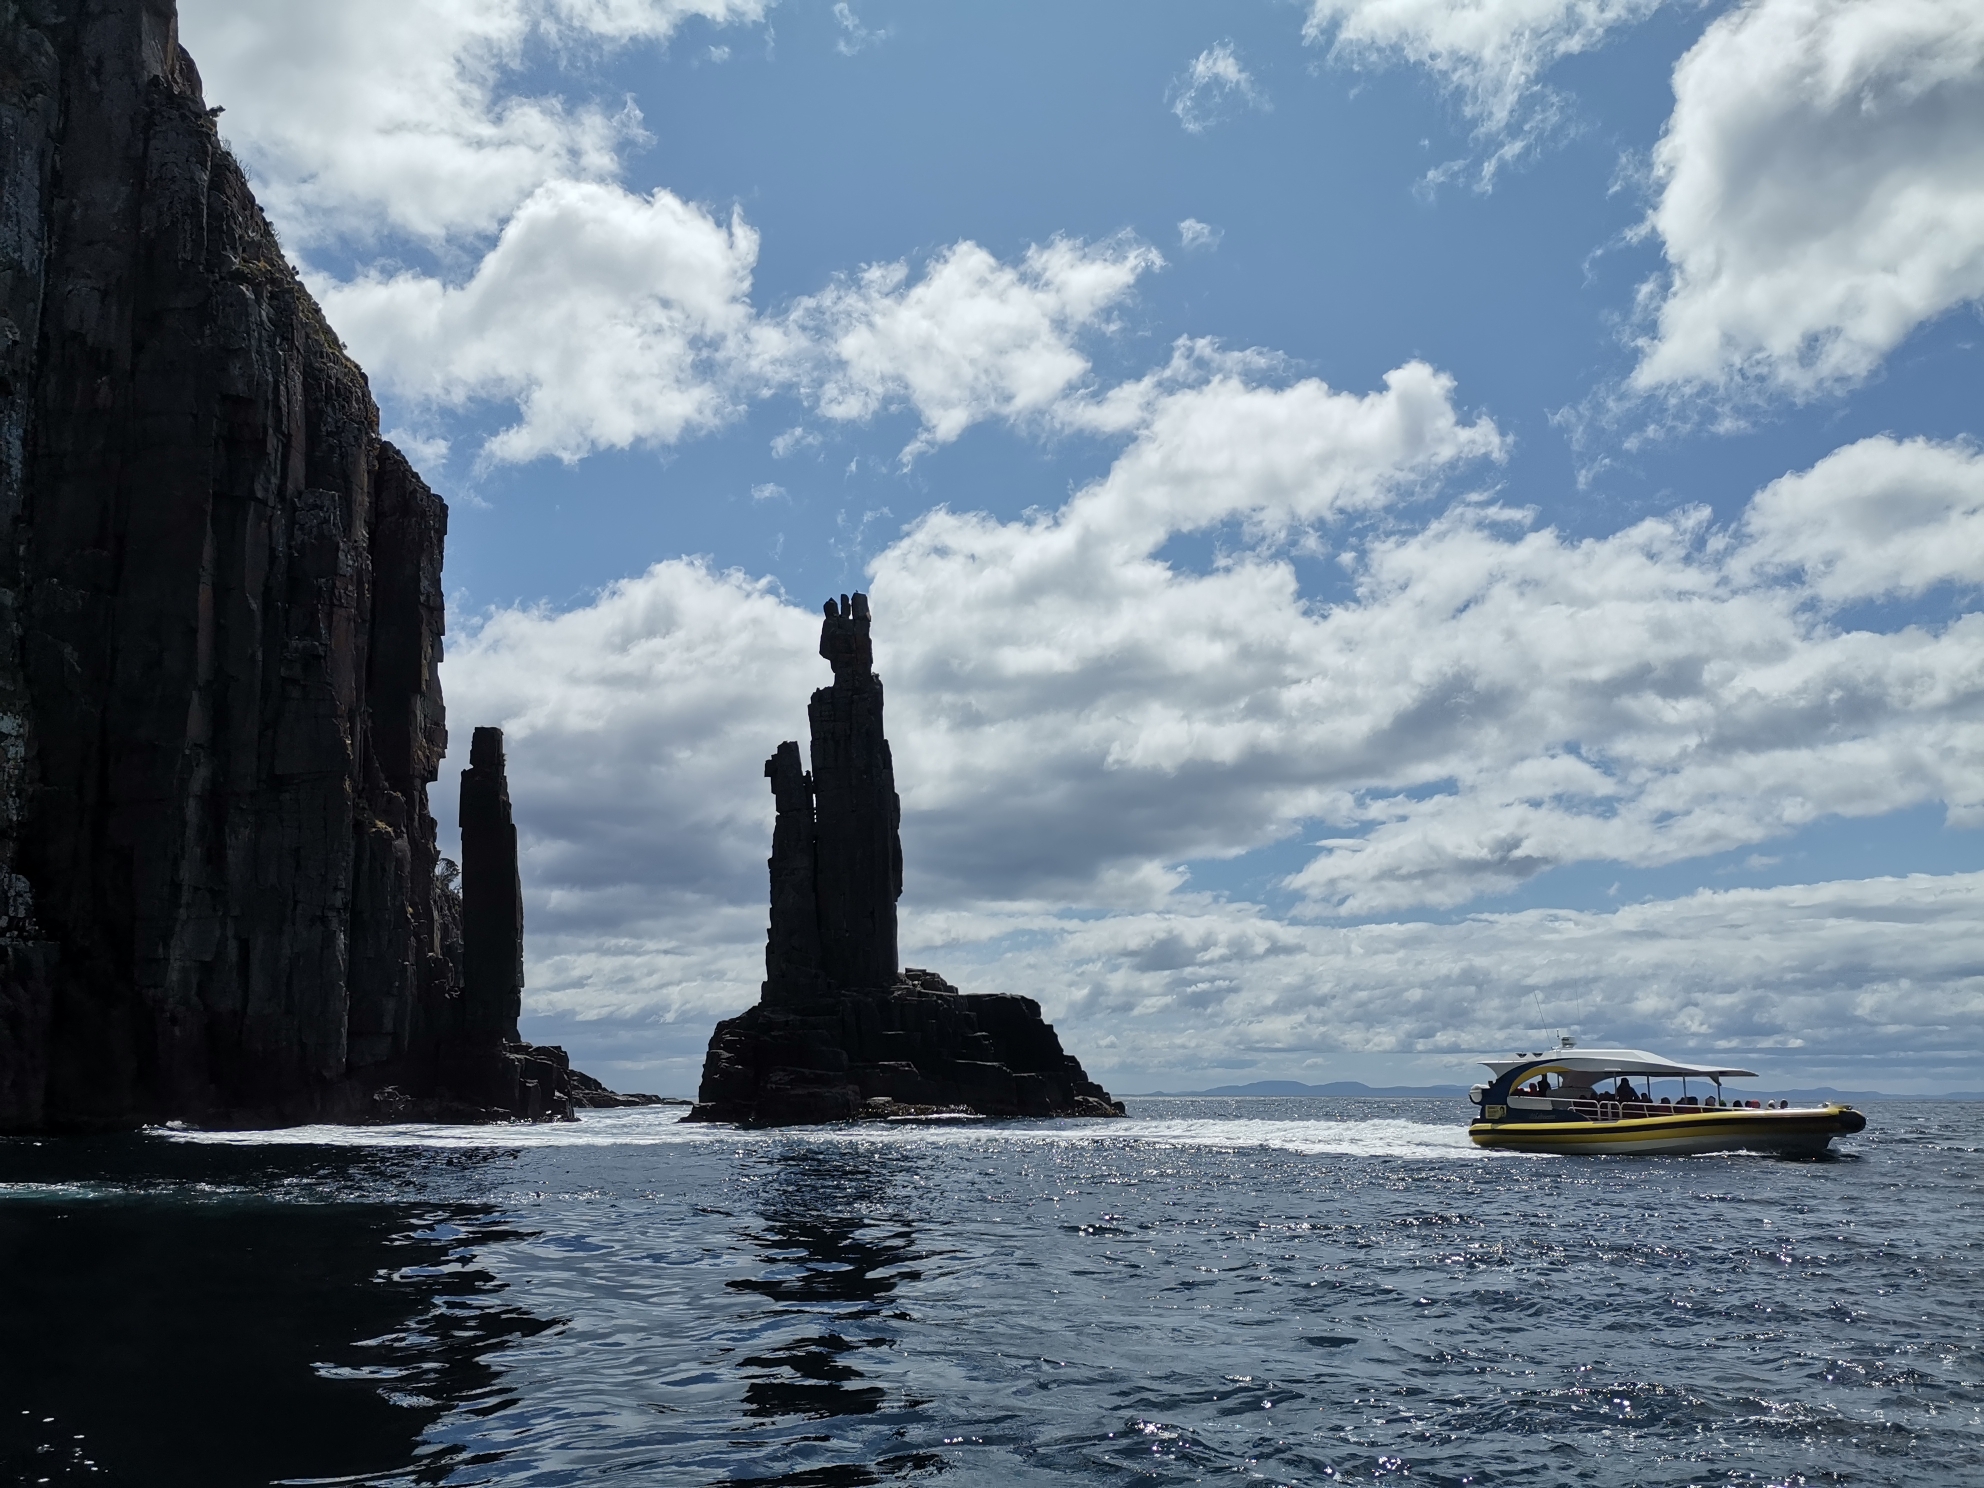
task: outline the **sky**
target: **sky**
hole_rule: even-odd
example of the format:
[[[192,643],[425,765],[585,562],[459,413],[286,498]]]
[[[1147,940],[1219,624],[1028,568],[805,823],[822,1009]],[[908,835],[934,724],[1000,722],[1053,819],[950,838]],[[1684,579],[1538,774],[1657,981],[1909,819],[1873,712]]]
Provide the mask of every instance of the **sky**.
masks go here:
[[[182,39],[283,243],[374,386],[385,429],[449,503],[446,695],[455,749],[432,793],[446,850],[471,727],[502,726],[523,853],[528,977],[523,1030],[618,1087],[692,1095],[711,1026],[758,996],[772,809],[761,761],[804,728],[823,599],[867,590],[903,806],[902,956],[968,989],[1032,995],[1093,1075],[1118,1093],[1278,1079],[1465,1084],[1476,1061],[1557,1036],[1747,1063],[1781,1086],[1977,1091],[1984,1032],[1984,11],[1971,0],[1337,0],[919,6],[879,0],[180,0]]]

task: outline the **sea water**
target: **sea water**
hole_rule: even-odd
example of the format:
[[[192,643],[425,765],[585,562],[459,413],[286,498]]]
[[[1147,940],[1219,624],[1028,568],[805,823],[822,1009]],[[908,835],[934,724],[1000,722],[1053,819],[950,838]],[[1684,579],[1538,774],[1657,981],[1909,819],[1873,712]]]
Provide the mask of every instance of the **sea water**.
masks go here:
[[[680,1124],[680,1107],[594,1113],[569,1126],[335,1128],[0,1142],[0,1472],[24,1484],[337,1483],[931,1485],[1412,1482],[1431,1484],[1984,1484],[1984,1104],[1886,1104],[1828,1160],[1484,1155],[1467,1144],[1460,1102],[1146,1099],[1119,1121],[933,1123],[755,1133]]]

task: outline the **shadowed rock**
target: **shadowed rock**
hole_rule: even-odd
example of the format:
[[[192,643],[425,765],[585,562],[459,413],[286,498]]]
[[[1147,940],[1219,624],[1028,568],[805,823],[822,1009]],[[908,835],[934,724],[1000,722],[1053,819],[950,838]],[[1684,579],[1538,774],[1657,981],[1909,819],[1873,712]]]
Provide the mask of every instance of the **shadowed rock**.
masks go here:
[[[809,709],[813,772],[804,772],[796,742],[783,742],[763,767],[776,801],[765,981],[759,1003],[714,1031],[692,1120],[790,1124],[949,1111],[999,1116],[1121,1115],[1123,1109],[1067,1055],[1033,999],[1008,995],[965,995],[932,971],[897,968],[897,904],[903,884],[899,804],[883,722],[883,687],[873,670],[867,596],[856,594],[826,605],[819,653],[833,666],[834,684],[814,692]]]
[[[523,913],[516,833],[508,787],[502,730],[480,726],[473,731],[470,764],[461,775],[460,796],[464,1030],[469,1039],[492,1046],[517,1039],[523,983]]]
[[[485,997],[464,998],[461,909],[442,867],[428,793],[448,744],[440,685],[446,507],[380,433],[366,380],[299,281],[218,133],[168,0],[0,0],[0,1131],[117,1126],[170,1119],[226,1123],[542,1114],[555,1110],[563,1053],[503,1051],[516,1034],[515,834],[507,840],[508,966]]]

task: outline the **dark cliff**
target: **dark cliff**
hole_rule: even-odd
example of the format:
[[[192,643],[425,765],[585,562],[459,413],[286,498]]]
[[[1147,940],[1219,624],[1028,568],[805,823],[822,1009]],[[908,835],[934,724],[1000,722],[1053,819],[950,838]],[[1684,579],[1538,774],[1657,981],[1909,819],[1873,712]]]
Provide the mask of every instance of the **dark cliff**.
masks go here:
[[[899,799],[883,723],[884,687],[873,671],[871,618],[865,594],[827,602],[819,652],[833,667],[834,683],[813,693],[809,709],[812,773],[804,771],[797,742],[783,742],[763,767],[776,801],[765,980],[759,1003],[713,1031],[697,1102],[688,1119],[773,1125],[893,1116],[943,1110],[998,1116],[1119,1116],[1123,1109],[1067,1055],[1033,999],[1011,995],[962,993],[931,971],[897,968],[897,904],[903,885]]]
[[[495,1035],[466,1026],[460,992],[459,908],[435,878],[439,852],[427,793],[447,744],[439,679],[445,506],[380,434],[367,383],[292,270],[216,128],[168,0],[0,0],[0,1127],[89,1127],[155,1120],[353,1119],[422,1099],[469,1111],[516,1098],[475,1074],[501,1053]]]

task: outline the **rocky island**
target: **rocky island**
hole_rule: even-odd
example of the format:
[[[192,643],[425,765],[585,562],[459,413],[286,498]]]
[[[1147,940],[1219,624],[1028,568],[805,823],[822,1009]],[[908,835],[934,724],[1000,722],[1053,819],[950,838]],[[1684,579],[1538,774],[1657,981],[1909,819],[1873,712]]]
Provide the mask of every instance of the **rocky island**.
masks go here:
[[[761,1000],[741,1015],[721,1022],[712,1035],[692,1120],[781,1125],[955,1111],[1002,1117],[1120,1116],[1124,1109],[1067,1054],[1034,999],[1015,995],[962,993],[932,971],[898,967],[897,902],[904,886],[899,803],[883,721],[883,685],[872,669],[871,616],[865,594],[827,601],[819,651],[832,667],[833,685],[814,692],[809,707],[812,772],[805,771],[796,741],[782,743],[764,766],[777,805],[770,871],[770,917]]]
[[[463,785],[464,897],[457,897],[428,802],[448,742],[438,671],[444,615],[441,569],[448,510],[380,430],[367,383],[285,257],[217,128],[169,0],[0,0],[0,1131],[91,1129],[176,1119],[216,1124],[559,1115],[612,1098],[555,1050],[518,1043],[522,927],[501,733],[478,729]]]

